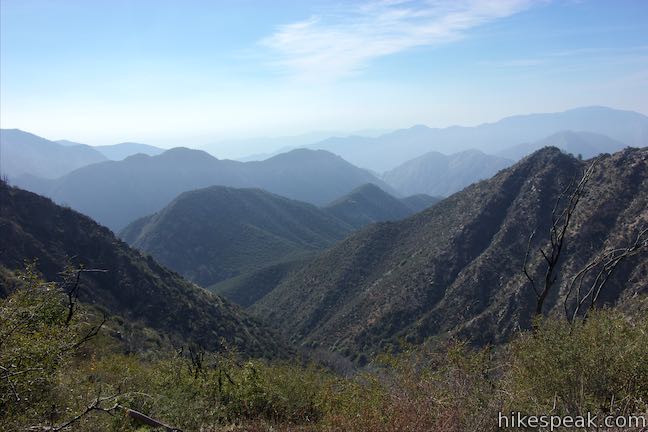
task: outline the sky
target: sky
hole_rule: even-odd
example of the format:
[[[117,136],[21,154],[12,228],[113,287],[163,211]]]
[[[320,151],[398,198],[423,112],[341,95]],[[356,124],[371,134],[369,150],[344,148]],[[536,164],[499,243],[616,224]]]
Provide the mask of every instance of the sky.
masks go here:
[[[286,136],[326,131],[388,130],[422,124],[434,127],[478,124],[517,114],[560,111],[580,106],[603,105],[648,114],[648,1],[640,0],[357,0],[333,1],[235,0],[0,0],[0,128],[19,128],[52,139],[65,139],[91,144],[137,141],[167,147],[184,144],[196,146],[225,139]]]

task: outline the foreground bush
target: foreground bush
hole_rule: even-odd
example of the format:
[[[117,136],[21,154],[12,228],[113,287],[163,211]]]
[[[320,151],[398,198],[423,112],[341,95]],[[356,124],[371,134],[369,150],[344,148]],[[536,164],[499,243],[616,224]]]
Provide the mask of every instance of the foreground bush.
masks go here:
[[[397,357],[385,356],[379,360],[380,368],[364,374],[344,384],[338,394],[332,396],[326,420],[326,429],[338,431],[352,430],[357,431],[461,431],[474,430],[485,431],[494,429],[492,419],[496,412],[497,404],[493,396],[494,384],[490,377],[490,359],[488,350],[474,351],[460,343],[452,343],[442,350],[430,351],[413,351]]]
[[[570,325],[562,321],[542,320],[537,331],[523,334],[510,344],[506,380],[503,384],[509,395],[508,409],[530,413],[553,413],[563,415],[582,415],[586,413],[624,415],[648,412],[648,318],[631,321],[616,311],[596,311],[585,321],[577,321]]]
[[[21,277],[19,287],[10,297],[0,300],[0,431],[41,430],[45,427],[84,431],[150,430],[124,413],[133,409],[185,431],[417,431],[448,432],[497,430],[498,412],[518,411],[529,414],[646,414],[648,397],[648,315],[632,322],[616,311],[600,311],[574,324],[553,320],[539,320],[535,331],[521,334],[506,347],[477,350],[459,342],[423,349],[419,348],[397,355],[380,356],[352,377],[341,377],[316,366],[244,360],[233,354],[205,353],[196,348],[145,355],[123,354],[109,322],[104,332],[90,338],[97,317],[80,307],[69,320],[69,300],[59,285],[42,282],[30,267]]]
[[[68,389],[60,388],[60,372],[71,367],[75,353],[79,352],[86,341],[93,335],[96,328],[89,323],[85,314],[74,309],[75,305],[70,303],[58,285],[41,281],[30,264],[25,271],[19,275],[17,282],[19,288],[8,298],[0,300],[0,430],[18,430],[20,426],[46,423],[51,425],[63,417],[70,401]]]

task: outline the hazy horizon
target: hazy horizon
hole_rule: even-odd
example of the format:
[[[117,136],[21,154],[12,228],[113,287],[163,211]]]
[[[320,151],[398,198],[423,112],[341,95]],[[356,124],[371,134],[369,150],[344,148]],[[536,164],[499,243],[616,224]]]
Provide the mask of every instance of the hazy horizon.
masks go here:
[[[17,128],[54,140],[64,139],[95,145],[140,142],[166,148],[179,145],[200,147],[228,140],[216,153],[227,155],[276,151],[272,146],[247,150],[232,148],[231,140],[347,134],[370,130],[391,130],[424,124],[430,127],[472,126],[514,115],[561,111],[593,104],[648,114],[648,3],[628,0],[620,2],[504,0],[426,1],[388,0],[345,3],[325,1],[273,3],[272,9],[260,1],[184,2],[121,1],[88,3],[73,1],[52,3],[42,0],[2,1],[0,19],[0,127]]]

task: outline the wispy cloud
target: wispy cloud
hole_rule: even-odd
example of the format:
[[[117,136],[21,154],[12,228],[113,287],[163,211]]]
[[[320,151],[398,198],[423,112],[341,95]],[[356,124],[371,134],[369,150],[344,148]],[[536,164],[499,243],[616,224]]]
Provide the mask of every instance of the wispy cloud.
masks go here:
[[[367,66],[374,59],[418,47],[447,43],[463,37],[468,30],[500,18],[508,17],[532,6],[537,1],[531,0],[375,0],[349,6],[344,10],[332,10],[305,20],[280,26],[275,33],[262,40],[261,44],[270,50],[273,56],[272,63],[283,71],[304,78],[333,79],[357,73]]]
[[[547,70],[553,70],[557,68],[564,70],[567,68],[580,70],[602,65],[619,65],[631,63],[637,63],[646,64],[648,60],[648,45],[638,45],[636,46],[612,47],[586,47],[557,51],[550,51],[531,58],[515,58],[481,61],[477,64],[482,66],[493,67],[501,69],[512,69],[516,70],[528,68],[534,68],[541,65],[545,66]]]

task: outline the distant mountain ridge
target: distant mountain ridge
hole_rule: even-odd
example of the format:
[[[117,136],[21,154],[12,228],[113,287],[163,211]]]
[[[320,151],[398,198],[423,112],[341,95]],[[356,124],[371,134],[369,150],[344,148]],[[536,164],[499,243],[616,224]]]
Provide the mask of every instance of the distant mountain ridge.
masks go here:
[[[287,348],[257,321],[223,299],[182,279],[179,275],[164,268],[151,258],[143,256],[118,239],[107,229],[97,224],[89,218],[69,209],[58,206],[44,197],[0,183],[0,270],[4,276],[9,271],[23,269],[26,261],[36,260],[37,268],[47,280],[59,280],[59,274],[69,263],[76,267],[104,269],[107,273],[85,273],[81,279],[80,300],[97,305],[111,314],[115,314],[135,323],[141,323],[170,337],[175,345],[198,344],[209,350],[223,350],[222,342],[248,356],[277,356]],[[0,296],[8,295],[7,288],[0,277]]]
[[[456,334],[478,344],[503,342],[520,328],[529,328],[536,297],[521,271],[530,232],[538,226],[538,233],[545,233],[551,221],[551,211],[559,193],[588,163],[565,154],[556,148],[544,148],[491,178],[472,185],[422,212],[402,221],[371,225],[330,248],[301,269],[294,272],[252,306],[252,310],[299,344],[333,350],[349,356],[361,352],[374,353],[388,350],[402,339],[412,344]],[[548,314],[561,314],[567,284],[573,274],[605,249],[619,247],[633,242],[639,231],[648,226],[648,148],[626,150],[599,158],[585,195],[575,214],[560,266],[556,293],[547,299]],[[600,300],[600,304],[616,304],[648,290],[648,256],[644,252],[618,268]],[[530,262],[530,273],[535,274],[543,258],[534,253]],[[531,245],[534,252],[545,240],[540,234]]]
[[[447,196],[464,188],[475,182],[491,177],[500,170],[513,164],[512,160],[496,156],[487,155],[478,150],[469,150],[447,156],[437,152],[430,152],[409,161],[385,173],[382,178],[395,189],[405,196],[420,193],[424,193],[435,196]]]
[[[107,159],[116,161],[125,159],[127,157],[140,153],[152,156],[163,153],[165,149],[146,144],[130,142],[125,142],[121,143],[108,145],[103,145],[91,146],[104,155]],[[57,143],[67,146],[82,145],[86,145],[67,140],[58,140]]]
[[[334,137],[309,146],[309,148],[328,150],[339,155],[354,165],[380,172],[388,171],[409,160],[431,151],[449,154],[473,148],[489,154],[495,154],[507,148],[521,143],[538,141],[550,135],[567,130],[591,132],[607,136],[622,143],[627,146],[640,147],[648,145],[648,117],[635,112],[595,106],[571,109],[563,112],[512,116],[493,123],[487,123],[472,127],[455,126],[444,128],[431,128],[421,125],[399,130],[377,137]]]
[[[560,149],[575,156],[580,155],[582,158],[587,159],[597,156],[602,153],[613,153],[622,149],[627,146],[621,142],[600,134],[590,132],[574,131],[562,131],[535,142],[519,144],[500,151],[497,156],[508,158],[516,161],[521,159],[525,156],[544,147],[554,146]],[[648,145],[648,141],[644,145]]]
[[[120,143],[111,145],[102,145],[94,147],[107,157],[108,159],[118,161],[139,153],[151,156],[159,155],[165,151],[164,149],[146,144],[129,142]]]
[[[80,167],[108,160],[104,155],[92,147],[80,144],[67,146],[45,139],[33,134],[16,129],[0,129],[0,173],[14,179],[24,176],[33,176],[46,179],[53,179],[66,174]]]
[[[158,211],[182,192],[214,185],[260,188],[276,194],[318,205],[323,205],[363,184],[374,183],[391,192],[390,187],[370,173],[354,166],[330,152],[299,149],[259,162],[241,162],[217,159],[205,152],[183,148],[174,148],[156,156],[137,155],[131,156],[122,161],[112,161],[81,168],[58,179],[47,182],[30,180],[23,185],[36,192],[50,197],[58,202],[66,204],[114,230],[119,230],[136,219]]]

